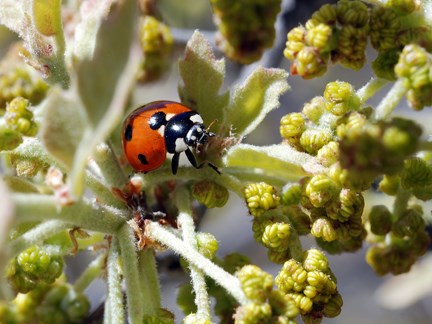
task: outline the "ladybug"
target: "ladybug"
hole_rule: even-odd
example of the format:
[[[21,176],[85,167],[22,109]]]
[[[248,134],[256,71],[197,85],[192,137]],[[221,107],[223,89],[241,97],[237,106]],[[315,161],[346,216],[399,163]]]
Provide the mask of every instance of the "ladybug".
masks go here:
[[[136,172],[148,172],[157,169],[163,164],[166,159],[167,153],[173,154],[171,166],[173,175],[177,173],[180,153],[185,152],[188,159],[195,168],[201,168],[204,164],[198,164],[191,150],[206,143],[210,137],[215,136],[214,133],[208,132],[200,115],[186,106],[180,103],[169,101],[155,101],[140,107],[130,113],[124,122],[122,132],[122,141],[123,151],[128,161]],[[219,173],[216,167],[209,163],[209,165]]]

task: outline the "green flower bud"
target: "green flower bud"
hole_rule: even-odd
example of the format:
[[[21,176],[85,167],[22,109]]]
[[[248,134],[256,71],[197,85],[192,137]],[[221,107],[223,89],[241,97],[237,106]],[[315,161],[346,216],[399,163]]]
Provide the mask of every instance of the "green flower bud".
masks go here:
[[[77,323],[81,322],[85,318],[86,318],[89,312],[90,308],[90,304],[88,299],[85,294],[77,292],[71,287],[66,295],[60,303],[60,307],[66,315],[68,319],[68,322],[73,323]]]
[[[271,305],[273,313],[274,314],[282,315],[292,319],[299,315],[299,311],[294,300],[279,290],[273,290],[269,297],[269,304]]]
[[[302,114],[300,113],[291,113],[286,115],[281,119],[280,124],[280,133],[282,137],[283,138],[287,138],[299,136],[301,135],[305,128],[305,120]]]
[[[202,204],[208,208],[221,207],[225,205],[228,200],[229,196],[228,190],[224,187],[212,181],[201,181],[193,183],[195,184],[192,187],[192,195]]]
[[[284,251],[288,249],[289,241],[289,237],[291,233],[291,229],[290,225],[286,223],[282,223],[278,222],[279,223],[273,223],[266,226],[262,238],[262,243],[267,247],[274,250],[279,251]]]
[[[309,271],[307,277],[307,282],[312,286],[317,288],[321,293],[332,294],[336,292],[336,284],[330,277],[330,276],[321,271],[317,270],[313,270],[315,271]]]
[[[37,124],[33,121],[33,113],[29,109],[29,101],[22,97],[16,97],[6,105],[6,112],[4,116],[7,125],[11,128],[17,131],[26,136],[35,136],[37,132],[38,128]]]
[[[388,210],[386,206],[382,205],[373,206],[368,217],[370,225],[371,232],[377,235],[384,235],[391,231],[392,223],[392,213]]]
[[[321,50],[325,50],[329,45],[331,36],[332,36],[332,28],[329,26],[325,24],[319,24],[309,29],[308,29],[306,37],[306,43],[310,46],[312,46],[321,51]]]
[[[257,183],[250,184],[245,188],[244,192],[247,204],[250,214],[256,217],[261,216],[263,212],[272,209],[276,208],[279,204],[280,197],[277,194],[275,188],[263,182]]]
[[[407,190],[409,189],[423,187],[430,185],[432,185],[432,169],[430,165],[424,160],[420,158],[410,158],[404,161],[404,167],[401,173],[401,184],[403,188]]]
[[[315,286],[307,285],[304,290],[303,293],[305,296],[311,299],[315,298],[319,292],[317,288]]]
[[[400,49],[388,49],[390,50],[380,51],[378,54],[377,58],[373,61],[371,65],[374,72],[378,77],[383,78],[390,81],[396,81],[396,75],[394,70],[395,66],[398,62],[400,53]]]
[[[288,183],[282,188],[281,201],[282,204],[287,206],[292,205],[297,205],[300,201],[302,193],[302,189],[300,184],[298,183]]]
[[[286,261],[283,266],[281,270],[278,274],[275,279],[275,283],[279,289],[286,293],[292,291],[296,285],[300,285],[304,284],[307,278],[307,273],[299,262],[293,259],[289,259],[291,260]]]
[[[283,53],[286,58],[290,60],[294,60],[297,56],[298,54],[305,46],[306,29],[304,27],[300,26],[295,28],[294,28],[287,34],[287,38],[286,47]]]
[[[331,25],[335,24],[337,15],[336,6],[331,4],[326,4],[322,6],[318,10],[314,12],[311,18],[306,24],[307,28],[309,24],[310,28],[311,27],[315,26],[316,24],[323,23],[330,25]]]
[[[306,271],[311,271],[318,270],[324,272],[328,272],[329,270],[327,257],[325,256],[323,252],[317,249],[310,249],[304,252],[304,257],[303,266]]]
[[[413,109],[418,111],[423,109],[425,107],[432,106],[432,96],[429,95],[432,91],[432,85],[428,84],[418,89],[410,89],[407,94],[407,98],[406,98],[409,104]]]
[[[403,15],[407,15],[419,9],[420,5],[419,1],[417,0],[388,0],[386,4],[387,6],[392,8],[393,10],[399,14]]]
[[[299,75],[305,79],[311,79],[323,75],[327,70],[327,60],[322,57],[313,47],[305,47],[299,51],[293,64],[291,68],[291,73],[294,75]]]
[[[332,223],[329,219],[323,218],[318,218],[320,219],[315,220],[313,224],[312,225],[311,234],[315,237],[322,238],[323,240],[328,242],[333,241],[337,239],[337,235]]]
[[[426,224],[422,216],[423,212],[413,209],[407,209],[397,221],[393,225],[392,229],[392,233],[400,237],[408,236],[412,236],[416,235],[419,231],[424,230]]]
[[[361,193],[355,191],[355,190],[344,188],[339,192],[339,200],[334,200],[331,204],[326,207],[327,216],[332,219],[341,222],[345,222],[351,217],[355,215],[362,215],[364,207],[364,199]]]
[[[339,143],[334,141],[332,141],[321,147],[321,148],[317,153],[317,157],[320,163],[324,166],[328,167],[333,164],[337,162],[339,158]]]
[[[289,293],[288,296],[292,298],[295,302],[297,307],[300,309],[300,313],[302,314],[306,314],[310,312],[312,310],[313,304],[312,300],[301,293]]]
[[[389,195],[393,196],[397,194],[399,187],[400,181],[400,177],[397,175],[384,175],[383,179],[380,181],[379,186],[379,190],[380,190],[386,194]]]
[[[218,249],[218,242],[214,236],[212,234],[208,233],[204,233],[200,232],[202,233],[197,233],[196,238],[197,239],[198,251],[207,258],[211,260],[212,259],[213,259]]]
[[[343,25],[351,25],[359,28],[364,26],[368,23],[369,19],[369,14],[367,6],[363,2],[355,0],[356,1],[343,0],[339,0],[336,7],[337,17],[338,21]]]
[[[327,176],[323,174],[319,174],[312,177],[306,186],[305,193],[314,207],[320,207],[324,206],[334,198],[338,191],[337,185]]]
[[[22,136],[22,134],[15,130],[10,128],[5,125],[0,125],[0,151],[5,151],[12,150],[19,146],[22,142],[23,141]]]
[[[327,317],[332,318],[336,317],[340,314],[343,303],[342,296],[338,293],[337,293],[333,295],[327,303],[325,303],[323,310],[323,315]]]
[[[332,53],[331,61],[339,63],[343,66],[351,69],[358,70],[362,68],[366,62],[367,32],[367,28],[357,28],[350,25],[345,25],[340,31],[338,35],[337,44],[337,48]]]
[[[233,316],[235,323],[241,324],[268,323],[271,317],[272,313],[271,306],[266,303],[250,303],[237,308],[236,312]]]
[[[428,185],[430,186],[418,187],[416,187],[412,189],[412,192],[415,197],[421,200],[426,201],[432,199],[432,185]]]
[[[302,134],[300,138],[300,143],[304,150],[309,153],[315,155],[318,151],[320,149],[325,145],[332,141],[333,137],[331,132],[327,129],[316,129],[310,128],[305,130]]]
[[[237,271],[236,276],[240,281],[243,290],[246,296],[250,299],[256,302],[263,303],[267,298],[273,286],[273,277],[269,273],[265,272],[258,267],[253,265],[247,265]]]
[[[381,276],[386,274],[390,271],[392,266],[391,261],[394,257],[394,254],[389,247],[382,247],[374,246],[369,248],[366,254],[366,262],[371,266],[375,273]]]
[[[143,53],[142,71],[140,71],[139,79],[143,81],[149,81],[157,78],[166,70],[169,65],[169,59],[171,55],[173,47],[173,37],[170,28],[152,16],[146,16],[142,21],[140,29],[140,42]]]
[[[327,101],[325,108],[330,112],[338,116],[341,116],[352,110],[358,110],[360,107],[360,99],[355,92],[354,88],[348,83],[344,82],[337,81],[328,83],[325,89],[324,93],[324,97]]]
[[[316,96],[318,97],[315,97],[303,106],[302,113],[311,121],[315,123],[317,123],[325,111],[325,106],[326,102],[325,98],[321,96]]]
[[[369,22],[370,30],[369,34],[371,41],[372,45],[376,50],[380,51],[395,48],[398,33],[400,29],[400,22],[399,18],[391,8],[387,8],[382,6],[375,6],[371,9],[370,16],[370,24]]]

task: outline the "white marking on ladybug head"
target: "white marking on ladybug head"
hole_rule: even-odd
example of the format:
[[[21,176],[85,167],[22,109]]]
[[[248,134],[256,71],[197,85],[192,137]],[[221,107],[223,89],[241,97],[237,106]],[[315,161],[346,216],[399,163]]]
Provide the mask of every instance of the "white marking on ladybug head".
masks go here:
[[[203,119],[202,118],[199,114],[195,114],[195,115],[190,116],[190,121],[192,121],[194,123],[198,123],[202,124],[203,123]]]

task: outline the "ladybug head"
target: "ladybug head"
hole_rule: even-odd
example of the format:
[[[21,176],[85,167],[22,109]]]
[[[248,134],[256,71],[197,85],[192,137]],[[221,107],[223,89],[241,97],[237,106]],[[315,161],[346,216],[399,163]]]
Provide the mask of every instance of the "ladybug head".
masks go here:
[[[209,137],[211,137],[215,136],[215,134],[208,131],[203,124],[199,123],[195,123],[189,130],[185,138],[185,143],[189,146],[193,147],[197,147],[198,145],[202,145],[206,143],[208,141]]]

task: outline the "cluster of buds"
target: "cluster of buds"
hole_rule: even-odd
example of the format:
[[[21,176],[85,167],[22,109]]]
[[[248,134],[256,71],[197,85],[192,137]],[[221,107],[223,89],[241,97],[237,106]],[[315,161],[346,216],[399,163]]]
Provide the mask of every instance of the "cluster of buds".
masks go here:
[[[64,262],[60,256],[51,255],[45,250],[37,246],[32,246],[21,253],[9,263],[6,275],[10,284],[17,292],[26,293],[33,290],[41,285],[51,284],[62,274]]]
[[[299,75],[306,79],[317,77],[325,73],[329,62],[330,61],[355,70],[362,68],[366,61],[366,48],[369,37],[373,46],[378,52],[378,59],[372,64],[375,71],[380,77],[394,79],[393,67],[397,62],[397,57],[403,46],[413,42],[422,43],[429,41],[426,30],[422,30],[414,26],[404,23],[407,15],[414,15],[420,8],[417,0],[396,1],[388,1],[384,4],[376,3],[368,6],[360,0],[340,0],[335,4],[326,4],[313,14],[304,26],[297,27],[288,32],[286,47],[283,54],[292,62],[291,73]]]
[[[236,1],[234,5],[230,0],[211,0],[211,4],[213,9],[215,22],[218,28],[217,43],[219,48],[224,52],[226,56],[233,60],[243,64],[249,64],[259,59],[262,55],[265,49],[272,46],[275,36],[275,31],[274,26],[277,14],[280,10],[281,0],[248,0]]]
[[[315,318],[320,320],[324,317],[336,317],[340,313],[343,302],[341,295],[337,292],[336,280],[331,270],[328,266],[328,262],[326,256],[320,251],[316,249],[311,249],[304,252],[303,260],[302,262],[292,259],[288,260],[276,277],[275,282],[280,291],[284,294],[286,298],[293,300],[304,320]]]
[[[140,30],[140,42],[143,53],[143,60],[140,73],[138,77],[140,81],[150,81],[159,77],[169,66],[169,61],[173,48],[173,37],[170,28],[152,16],[147,16],[142,19]]]
[[[390,273],[397,275],[409,271],[411,267],[421,256],[425,254],[430,243],[430,237],[425,229],[426,225],[423,216],[423,212],[421,207],[417,205],[413,205],[402,212],[398,214],[394,214],[389,211],[386,206],[378,205],[372,208],[368,217],[370,228],[372,234],[369,239],[374,245],[367,251],[366,260],[378,275],[384,275]]]
[[[234,318],[236,323],[296,323],[295,318],[299,315],[300,311],[296,303],[295,299],[290,296],[280,289],[273,289],[274,281],[272,275],[263,271],[259,267],[252,265],[247,265],[240,269],[236,274],[240,281],[243,290],[246,296],[251,302],[237,308]]]

